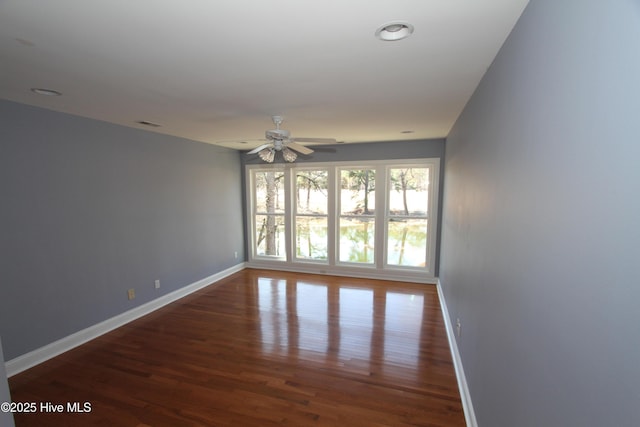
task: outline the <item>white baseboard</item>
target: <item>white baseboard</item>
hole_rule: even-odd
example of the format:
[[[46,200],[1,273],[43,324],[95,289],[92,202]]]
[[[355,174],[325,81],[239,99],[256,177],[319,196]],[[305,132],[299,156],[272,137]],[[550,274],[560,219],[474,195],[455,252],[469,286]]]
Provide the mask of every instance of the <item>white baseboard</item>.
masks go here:
[[[245,262],[232,267],[207,277],[125,312],[56,341],[6,362],[5,366],[8,378],[15,375],[102,335],[184,297],[245,268]]]
[[[463,367],[461,358],[455,337],[454,330],[448,311],[439,278],[437,284],[437,289],[446,330],[454,364],[458,385],[466,421],[468,427],[477,427],[477,423],[467,382]]]

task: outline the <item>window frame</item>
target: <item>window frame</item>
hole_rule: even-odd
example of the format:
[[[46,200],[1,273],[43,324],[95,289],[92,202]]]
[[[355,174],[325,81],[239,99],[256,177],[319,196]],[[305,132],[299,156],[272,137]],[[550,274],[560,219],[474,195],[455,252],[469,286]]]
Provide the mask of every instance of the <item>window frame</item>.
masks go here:
[[[378,222],[377,213],[379,210],[377,205],[378,201],[378,188],[375,189],[374,210],[374,214],[364,215],[342,215],[342,194],[341,181],[342,171],[359,170],[370,170],[374,171],[377,186],[378,172],[378,165],[369,163],[359,162],[357,166],[348,164],[335,166],[334,172],[336,183],[336,224],[335,236],[336,240],[336,251],[335,264],[339,265],[364,268],[376,268],[378,264],[376,248],[378,247],[378,242],[376,238],[378,234]],[[374,224],[373,237],[374,250],[373,261],[369,262],[342,261],[340,251],[340,224],[342,218],[348,218],[352,219],[363,218],[371,218]]]
[[[435,283],[435,265],[439,215],[440,165],[441,159],[436,157],[391,160],[324,162],[279,163],[271,164],[245,164],[248,261],[247,266],[258,268],[273,268],[290,271],[330,274],[398,280],[406,280],[427,283]],[[388,263],[388,242],[387,233],[389,217],[390,169],[410,167],[430,169],[428,197],[426,259],[425,266],[403,266]],[[341,170],[371,169],[376,171],[374,230],[374,262],[370,264],[339,261],[340,184]],[[297,257],[295,220],[297,215],[296,184],[296,175],[299,170],[327,170],[328,201],[327,212],[327,260],[321,260]],[[257,171],[284,170],[284,211],[285,253],[284,257],[258,255],[256,245],[256,197],[254,176]]]
[[[287,171],[277,163],[273,165],[260,165],[261,167],[251,169],[248,174],[247,179],[249,186],[247,194],[249,198],[247,201],[247,212],[250,212],[247,222],[251,245],[249,248],[250,258],[258,260],[265,260],[277,262],[283,262],[289,259],[287,243],[287,214],[288,210],[287,205]],[[256,174],[263,172],[283,172],[284,183],[283,184],[285,201],[284,212],[271,214],[257,211],[257,192],[255,191],[256,181]],[[281,255],[264,255],[258,254],[258,247],[256,243],[257,223],[255,218],[259,215],[271,215],[275,217],[283,217],[284,223],[285,254]]]
[[[329,264],[330,256],[331,229],[329,221],[332,212],[330,208],[332,196],[332,188],[330,176],[331,174],[331,166],[319,166],[313,167],[304,165],[303,167],[295,167],[291,168],[291,182],[292,186],[291,193],[293,211],[291,217],[292,222],[291,233],[291,237],[292,259],[296,262],[323,264]],[[310,214],[306,213],[302,214],[298,212],[298,203],[297,176],[300,171],[327,171],[327,199],[326,214]],[[297,256],[297,217],[320,218],[327,218],[327,260],[301,257]]]
[[[385,166],[385,187],[384,230],[384,247],[383,252],[385,269],[391,270],[396,269],[421,271],[425,269],[433,271],[435,267],[436,237],[431,238],[430,234],[438,231],[436,226],[435,230],[431,225],[434,211],[437,219],[438,200],[434,197],[433,191],[439,176],[439,164],[424,163],[403,163],[401,166],[397,164],[389,165]],[[417,266],[405,266],[389,263],[389,240],[387,231],[390,222],[392,218],[417,219],[427,219],[427,239],[425,247],[425,267]],[[393,169],[412,168],[421,169],[428,168],[429,172],[428,198],[427,215],[392,215],[390,207],[390,194],[393,190],[391,187],[391,175],[390,171]]]

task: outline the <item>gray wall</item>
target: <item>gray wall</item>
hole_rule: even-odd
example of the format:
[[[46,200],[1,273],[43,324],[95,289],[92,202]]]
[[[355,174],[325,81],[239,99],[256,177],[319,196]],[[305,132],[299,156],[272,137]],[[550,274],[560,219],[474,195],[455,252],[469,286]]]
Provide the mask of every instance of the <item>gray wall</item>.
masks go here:
[[[328,146],[319,146],[309,145],[310,148],[318,150],[310,155],[299,155],[295,163],[314,162],[330,162],[372,160],[402,159],[421,158],[440,158],[444,157],[445,139],[438,139],[398,141],[376,142],[349,144],[336,144]],[[243,154],[243,164],[259,164],[263,162],[257,154],[251,155]],[[277,153],[275,163],[284,163],[281,155]]]
[[[5,366],[4,361],[2,345],[2,341],[0,338],[0,403],[11,402],[11,398],[8,385]],[[0,411],[0,426],[7,427],[14,427],[14,421],[13,416],[11,412],[4,412]]]
[[[2,237],[0,244],[1,297],[0,302],[0,333],[4,341],[5,357],[9,360],[237,264],[244,260],[239,154],[235,151],[196,142],[54,112],[0,100],[0,180]],[[127,299],[128,288],[135,288],[136,297],[132,302]],[[154,290],[154,279],[161,280],[161,289]]]
[[[440,277],[452,321],[460,317],[463,329],[458,344],[480,427],[569,426],[640,426],[640,281],[637,276],[640,235],[640,3],[636,0],[532,0],[455,125],[446,142],[444,221]]]

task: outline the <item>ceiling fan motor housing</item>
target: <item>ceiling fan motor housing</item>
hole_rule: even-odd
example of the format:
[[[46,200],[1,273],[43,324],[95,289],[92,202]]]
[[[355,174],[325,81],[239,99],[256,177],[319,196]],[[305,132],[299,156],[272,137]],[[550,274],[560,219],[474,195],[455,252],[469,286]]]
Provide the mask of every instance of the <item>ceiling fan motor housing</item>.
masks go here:
[[[282,140],[288,139],[290,134],[289,131],[281,129],[277,129],[273,130],[269,130],[265,132],[267,139]]]

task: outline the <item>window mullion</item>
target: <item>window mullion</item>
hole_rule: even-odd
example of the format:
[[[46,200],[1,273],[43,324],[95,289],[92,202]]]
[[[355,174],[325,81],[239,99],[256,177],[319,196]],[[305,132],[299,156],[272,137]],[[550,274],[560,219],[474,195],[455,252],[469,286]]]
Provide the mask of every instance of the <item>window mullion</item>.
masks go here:
[[[248,204],[247,209],[250,213],[246,221],[248,230],[249,244],[249,254],[251,260],[256,258],[257,254],[256,229],[257,200],[255,171],[248,169],[246,182],[248,182],[249,186],[247,193]]]
[[[339,172],[337,167],[333,167],[328,169],[327,180],[328,204],[327,209],[328,216],[327,223],[327,249],[328,263],[332,266],[336,265],[337,249],[337,235],[339,231],[337,226],[338,222],[337,217],[339,213],[337,199],[340,193],[337,190],[337,184],[339,181],[336,176]]]
[[[291,168],[286,168],[286,173],[284,174],[285,204],[285,243],[286,261],[291,263],[294,259],[294,248],[295,246],[293,229],[295,216],[295,207],[293,202],[295,189],[294,190],[295,181],[292,177],[296,171]]]
[[[374,240],[375,244],[375,254],[374,261],[376,268],[381,269],[384,267],[386,261],[385,257],[386,251],[386,220],[388,185],[387,171],[385,167],[379,164],[376,168],[376,184],[375,215],[375,236]],[[382,188],[379,187],[381,184]]]

